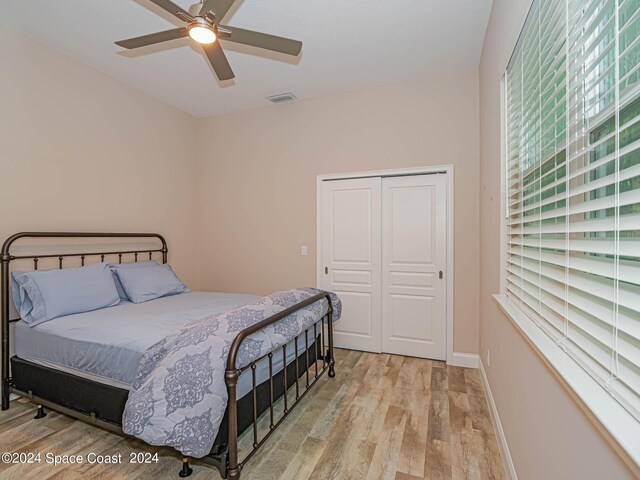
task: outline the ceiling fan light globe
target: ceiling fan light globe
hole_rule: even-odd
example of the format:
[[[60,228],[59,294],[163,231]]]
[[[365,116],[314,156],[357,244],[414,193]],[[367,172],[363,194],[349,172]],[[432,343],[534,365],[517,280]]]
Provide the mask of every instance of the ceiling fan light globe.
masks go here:
[[[207,45],[213,44],[216,40],[216,34],[211,28],[205,27],[199,25],[195,25],[189,29],[189,36],[194,40],[199,43]]]

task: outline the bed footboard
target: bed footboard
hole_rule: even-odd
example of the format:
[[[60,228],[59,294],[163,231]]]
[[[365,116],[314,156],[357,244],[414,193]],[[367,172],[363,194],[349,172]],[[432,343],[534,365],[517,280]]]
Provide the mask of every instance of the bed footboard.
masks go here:
[[[327,370],[329,377],[335,377],[335,362],[333,352],[333,308],[330,296],[327,292],[321,292],[240,332],[231,345],[225,376],[228,393],[228,451],[220,456],[214,456],[216,464],[224,478],[239,479],[243,465],[253,456],[323,374]],[[295,339],[296,360],[295,399],[289,406],[288,402],[286,368],[285,372],[282,416],[275,422],[274,417],[273,357],[276,352],[272,352],[241,369],[237,369],[237,354],[243,340],[252,334],[267,326],[272,324],[313,303],[326,298],[328,305],[327,314],[305,331],[305,349],[307,353],[306,372],[299,372],[298,339]],[[238,458],[238,419],[236,387],[241,374],[250,369],[254,385],[252,389],[254,408],[252,448],[240,462]],[[270,387],[269,428],[263,438],[258,438],[258,416],[255,409],[256,401],[256,363],[264,358],[268,358]],[[311,365],[308,358],[309,347],[308,340],[310,329],[316,340],[320,334],[322,367],[317,360]],[[281,348],[285,366],[287,356],[286,345]],[[304,390],[300,385],[302,376],[306,378],[303,383]]]

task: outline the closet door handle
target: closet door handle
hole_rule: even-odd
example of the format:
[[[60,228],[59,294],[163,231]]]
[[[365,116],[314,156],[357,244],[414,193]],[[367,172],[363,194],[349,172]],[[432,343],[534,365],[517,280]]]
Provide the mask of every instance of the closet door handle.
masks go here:
[[[443,279],[443,271],[439,271],[439,279]]]
[[[324,271],[325,269],[325,274],[328,274],[328,267],[325,267]]]

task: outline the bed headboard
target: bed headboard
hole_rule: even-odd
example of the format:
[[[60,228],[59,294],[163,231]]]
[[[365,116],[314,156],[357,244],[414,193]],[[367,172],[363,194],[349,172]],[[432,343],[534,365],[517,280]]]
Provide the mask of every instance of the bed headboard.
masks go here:
[[[105,233],[83,232],[22,232],[13,235],[6,239],[0,251],[0,314],[2,337],[2,355],[1,359],[2,389],[2,411],[9,407],[9,389],[10,385],[9,366],[9,325],[11,321],[9,317],[10,296],[9,291],[10,285],[9,264],[15,260],[32,260],[34,270],[38,269],[39,259],[57,259],[58,268],[64,268],[64,260],[68,257],[80,258],[80,265],[84,265],[87,258],[92,257],[99,257],[100,261],[104,261],[106,255],[116,255],[120,264],[124,255],[133,255],[134,261],[138,261],[140,255],[148,255],[147,259],[152,259],[153,253],[161,253],[162,263],[166,263],[168,250],[166,241],[162,235],[155,233]],[[63,253],[32,254],[28,253],[12,254],[11,247],[17,240],[26,239],[48,239],[52,240],[73,239],[155,239],[161,244],[156,248],[145,247],[138,249],[128,247],[124,249],[114,244],[113,248],[107,247],[98,251],[87,251],[87,246],[81,243],[75,244],[69,251],[69,245],[65,245],[67,251]]]

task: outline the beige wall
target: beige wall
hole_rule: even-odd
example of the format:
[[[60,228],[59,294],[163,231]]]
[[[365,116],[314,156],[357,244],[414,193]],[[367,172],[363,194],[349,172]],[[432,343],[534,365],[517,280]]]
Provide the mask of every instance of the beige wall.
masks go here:
[[[0,240],[20,230],[66,230],[157,231],[166,235],[170,248],[170,259],[187,283],[195,283],[194,266],[194,167],[190,147],[195,138],[197,120],[144,94],[55,52],[4,27],[0,27],[0,221]]]
[[[202,122],[199,141],[201,152],[198,179],[200,229],[197,234],[200,244],[199,259],[201,284],[206,289],[263,293],[296,286],[316,284],[316,175],[325,174],[453,163],[455,170],[455,320],[454,349],[461,352],[477,352],[478,310],[478,113],[477,72],[471,72],[404,84],[387,86],[273,107],[210,118]],[[309,257],[300,256],[300,245],[309,245]]]
[[[519,480],[544,480],[567,479],[593,480],[634,478],[621,459],[537,354],[500,310],[491,295],[500,291],[500,193],[501,189],[500,158],[500,80],[530,5],[530,0],[494,0],[480,66],[480,337],[485,368],[487,349],[491,351],[491,367],[486,370]]]
[[[56,230],[159,231],[168,238],[171,262],[186,282],[195,288],[262,293],[295,286],[315,284],[315,257],[316,221],[315,178],[319,174],[443,164],[455,164],[455,351],[476,352],[478,343],[478,210],[478,97],[476,72],[378,88],[202,120],[195,119],[9,29],[0,26],[0,143],[3,152],[0,161],[0,239],[20,230]],[[300,245],[309,245],[309,257],[300,256]]]

